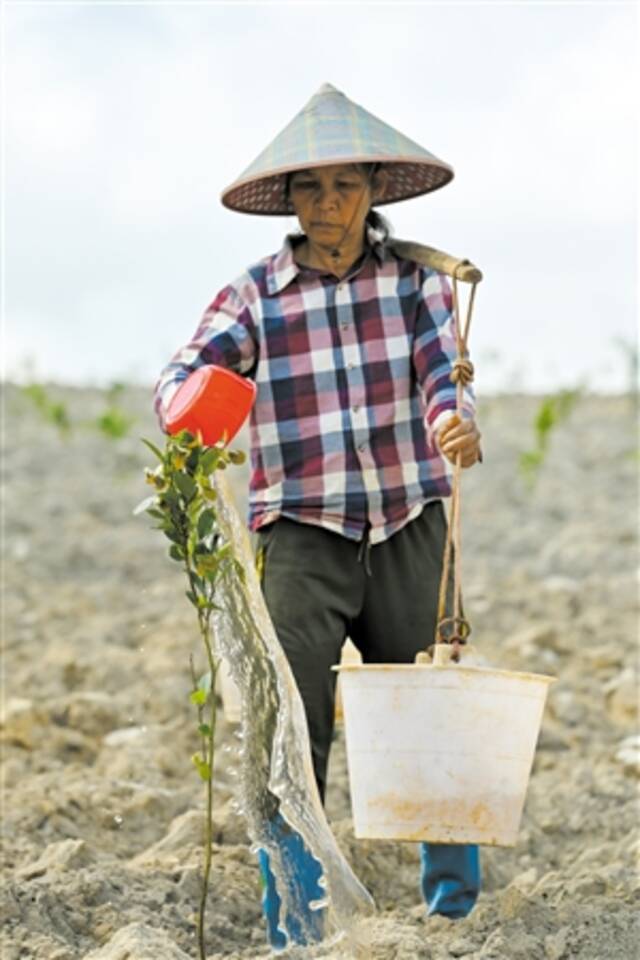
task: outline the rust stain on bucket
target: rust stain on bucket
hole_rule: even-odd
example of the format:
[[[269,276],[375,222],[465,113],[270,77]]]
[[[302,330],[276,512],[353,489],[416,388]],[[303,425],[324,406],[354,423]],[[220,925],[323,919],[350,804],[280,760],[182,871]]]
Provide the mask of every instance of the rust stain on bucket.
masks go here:
[[[394,825],[396,839],[417,842],[421,841],[462,843],[477,842],[488,845],[512,846],[516,843],[517,823],[513,823],[513,807],[506,803],[496,805],[496,798],[471,802],[466,798],[428,799],[415,800],[393,792],[375,798],[369,805],[370,825],[364,831],[358,830],[358,836],[385,835],[385,825]]]

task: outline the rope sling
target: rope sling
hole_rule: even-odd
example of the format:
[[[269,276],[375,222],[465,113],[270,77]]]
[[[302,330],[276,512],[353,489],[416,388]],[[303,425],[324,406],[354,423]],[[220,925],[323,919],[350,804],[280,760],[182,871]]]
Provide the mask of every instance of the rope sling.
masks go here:
[[[465,644],[471,632],[470,624],[463,614],[461,583],[462,579],[461,562],[461,465],[462,453],[458,451],[453,471],[450,518],[447,531],[439,596],[435,643],[448,643],[453,646],[452,659],[458,662],[460,655],[460,645]],[[457,267],[453,271],[453,314],[457,353],[450,378],[456,387],[456,413],[461,422],[464,388],[474,381],[474,367],[469,359],[467,346],[477,281],[472,282],[468,306],[463,329],[460,321]],[[446,617],[447,590],[453,561],[453,616]]]
[[[450,378],[456,388],[456,413],[461,422],[463,418],[464,388],[474,381],[474,368],[469,358],[468,341],[477,284],[482,280],[482,272],[466,259],[458,260],[443,252],[432,248],[406,241],[392,240],[392,246],[400,254],[452,276],[452,306],[453,324],[456,336],[456,356]],[[452,646],[451,659],[457,662],[460,658],[460,647],[465,644],[471,632],[470,622],[464,616],[462,604],[461,511],[461,465],[462,455],[459,450],[453,469],[450,514],[444,551],[442,572],[439,590],[435,644],[447,644]],[[464,322],[460,323],[460,303],[458,289],[458,280],[470,283],[471,289]],[[450,579],[453,572],[452,612],[447,616],[447,603]],[[430,647],[428,652],[433,652],[435,657],[434,647]]]

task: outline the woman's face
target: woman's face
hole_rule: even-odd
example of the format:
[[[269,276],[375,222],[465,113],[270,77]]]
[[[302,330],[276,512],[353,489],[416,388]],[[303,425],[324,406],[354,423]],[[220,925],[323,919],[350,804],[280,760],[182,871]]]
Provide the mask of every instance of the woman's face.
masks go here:
[[[361,239],[364,231],[364,223],[371,204],[372,191],[368,175],[356,165],[346,164],[320,167],[295,172],[291,177],[289,191],[291,201],[303,231],[311,241],[319,246],[329,249]]]

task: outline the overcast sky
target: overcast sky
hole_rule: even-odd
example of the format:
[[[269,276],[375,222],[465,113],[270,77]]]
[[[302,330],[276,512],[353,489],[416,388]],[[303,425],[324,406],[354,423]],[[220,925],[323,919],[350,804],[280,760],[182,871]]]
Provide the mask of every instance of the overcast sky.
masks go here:
[[[5,375],[84,383],[129,379],[151,384],[175,350],[191,337],[208,302],[250,262],[277,250],[295,220],[246,216],[224,210],[218,196],[326,81],[455,167],[453,183],[432,195],[384,208],[396,234],[471,258],[486,275],[478,291],[470,343],[479,392],[513,388],[542,391],[579,385],[617,391],[628,386],[628,354],[637,341],[637,217],[638,17],[636,3],[504,3],[384,4],[313,3],[149,4],[26,2],[5,4],[5,300]]]

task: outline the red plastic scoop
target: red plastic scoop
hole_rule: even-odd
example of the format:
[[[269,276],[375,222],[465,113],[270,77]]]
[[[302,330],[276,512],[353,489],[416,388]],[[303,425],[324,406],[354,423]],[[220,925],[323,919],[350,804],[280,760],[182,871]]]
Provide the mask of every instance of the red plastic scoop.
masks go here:
[[[166,422],[167,432],[173,435],[184,429],[194,434],[199,430],[206,445],[211,446],[218,443],[226,433],[226,444],[232,440],[248,416],[256,395],[255,383],[219,366],[208,365],[197,369],[183,383],[170,402]]]

